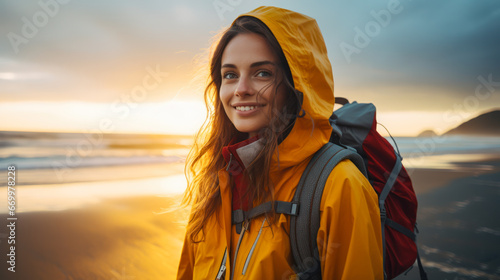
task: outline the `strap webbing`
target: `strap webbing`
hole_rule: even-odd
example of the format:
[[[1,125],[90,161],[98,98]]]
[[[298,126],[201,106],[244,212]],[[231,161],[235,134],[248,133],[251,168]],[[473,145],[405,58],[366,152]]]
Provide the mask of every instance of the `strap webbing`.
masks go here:
[[[238,235],[241,231],[241,224],[243,221],[252,219],[263,214],[271,212],[273,205],[273,201],[268,201],[257,206],[248,211],[244,211],[240,209],[232,211],[232,224],[236,224],[236,228]],[[274,201],[274,209],[276,213],[285,214],[289,215],[294,216],[298,215],[299,211],[299,202]]]
[[[416,234],[407,228],[392,220],[387,218],[386,221],[386,225],[387,225],[400,232],[410,238],[411,240],[416,241]]]
[[[259,205],[255,207],[248,211],[244,211],[240,209],[232,211],[232,224],[242,223],[243,221],[252,219],[263,214],[271,212],[273,202],[269,201]],[[299,204],[296,202],[274,201],[274,208],[276,213],[286,214],[294,216],[298,215]]]
[[[420,279],[423,280],[428,280],[427,274],[426,273],[421,262],[420,255],[419,257],[418,247],[417,249],[417,260],[419,271]]]
[[[402,168],[402,164],[401,157],[395,152],[396,157],[396,161],[394,166],[379,196],[379,204],[380,202],[384,203],[388,195],[392,189],[400,172]]]
[[[419,270],[420,279],[423,280],[428,280],[428,278],[421,261],[418,249],[418,245],[417,247],[417,262]],[[415,232],[418,233],[419,233],[419,231],[416,223],[415,226]],[[415,241],[416,243],[416,239],[415,237]]]
[[[396,157],[396,161],[394,166],[379,196],[379,204],[381,220],[381,230],[383,250],[383,263],[385,268],[386,258],[386,252],[385,231],[385,225],[387,222],[387,215],[385,207],[385,201],[387,197],[392,189],[400,172],[402,168],[402,163],[401,158],[398,153],[394,152]],[[385,271],[384,272],[384,278],[386,278]]]
[[[321,265],[319,261],[319,253],[317,247],[317,233],[319,229],[320,221],[320,207],[323,190],[327,180],[334,167],[341,161],[345,159],[351,160],[366,177],[366,169],[362,158],[355,151],[330,143],[326,143],[313,157],[303,173],[295,193],[294,200],[300,202],[301,214],[297,216],[291,217],[290,234],[291,251],[296,265],[296,272],[300,279],[321,279]]]

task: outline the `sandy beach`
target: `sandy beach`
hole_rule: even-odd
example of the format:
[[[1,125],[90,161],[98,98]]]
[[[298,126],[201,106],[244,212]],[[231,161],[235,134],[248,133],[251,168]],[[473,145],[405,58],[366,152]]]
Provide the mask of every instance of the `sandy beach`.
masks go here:
[[[180,196],[169,197],[146,196],[138,197],[106,200],[83,208],[60,211],[43,211],[17,214],[16,241],[16,273],[8,272],[6,266],[6,255],[2,253],[3,267],[0,274],[2,279],[172,279],[176,271],[184,233],[186,212],[181,210],[160,214],[164,207],[178,203]],[[2,238],[2,252],[6,252],[5,239]],[[1,215],[0,220],[5,221],[7,215]]]
[[[500,222],[498,218],[500,195],[500,160],[490,160],[485,161],[469,162],[459,168],[451,170],[441,169],[422,169],[410,170],[415,190],[419,201],[418,216],[418,223],[419,233],[417,237],[420,255],[424,266],[430,279],[500,279]],[[418,268],[414,267],[406,276],[400,276],[396,279],[419,280]]]

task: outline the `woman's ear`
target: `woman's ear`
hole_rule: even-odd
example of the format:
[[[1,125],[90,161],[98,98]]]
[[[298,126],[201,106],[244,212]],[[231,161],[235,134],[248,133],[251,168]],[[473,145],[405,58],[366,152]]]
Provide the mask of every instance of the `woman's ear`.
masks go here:
[[[301,91],[294,89],[294,92],[296,96],[297,104],[296,112],[294,112],[297,116],[297,117],[301,118],[305,116],[305,111],[302,107],[303,101],[303,94]]]

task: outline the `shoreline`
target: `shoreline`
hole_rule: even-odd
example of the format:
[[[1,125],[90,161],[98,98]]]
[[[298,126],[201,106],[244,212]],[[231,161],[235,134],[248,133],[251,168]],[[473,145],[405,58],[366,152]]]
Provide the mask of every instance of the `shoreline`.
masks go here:
[[[443,187],[447,185],[451,182],[457,179],[469,177],[475,177],[486,174],[500,172],[500,155],[493,154],[495,155],[490,155],[481,160],[462,162],[449,162],[456,168],[432,168],[428,167],[420,168],[415,168],[407,167],[406,169],[411,178],[415,193],[418,195],[425,194],[431,192],[437,188]]]

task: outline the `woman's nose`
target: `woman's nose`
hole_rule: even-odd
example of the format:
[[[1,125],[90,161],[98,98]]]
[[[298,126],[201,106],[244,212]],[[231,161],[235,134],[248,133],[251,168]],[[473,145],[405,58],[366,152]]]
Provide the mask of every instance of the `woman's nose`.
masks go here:
[[[237,96],[252,95],[253,93],[253,91],[250,80],[248,77],[240,77],[238,84],[235,91],[235,95]]]

